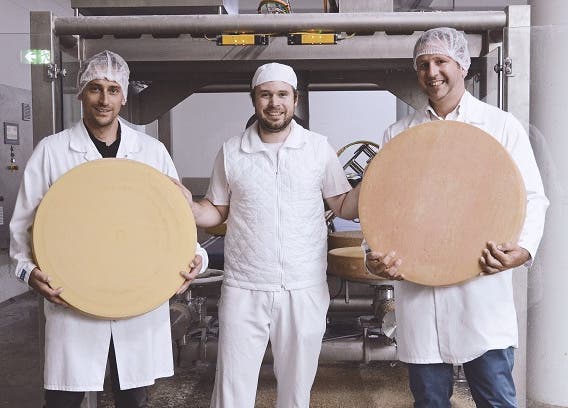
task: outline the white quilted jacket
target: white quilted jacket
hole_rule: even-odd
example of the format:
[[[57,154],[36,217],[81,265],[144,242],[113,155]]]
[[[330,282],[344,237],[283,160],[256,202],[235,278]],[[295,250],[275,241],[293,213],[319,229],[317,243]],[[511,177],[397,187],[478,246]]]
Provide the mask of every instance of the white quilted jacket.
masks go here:
[[[275,163],[256,132],[256,126],[249,127],[242,135],[229,139],[223,146],[225,171],[231,194],[225,248],[225,284],[248,289],[272,291],[304,288],[319,284],[326,280],[327,252],[327,231],[324,218],[324,207],[322,191],[327,144],[327,139],[323,136],[309,131],[293,122],[291,132],[279,151]]]

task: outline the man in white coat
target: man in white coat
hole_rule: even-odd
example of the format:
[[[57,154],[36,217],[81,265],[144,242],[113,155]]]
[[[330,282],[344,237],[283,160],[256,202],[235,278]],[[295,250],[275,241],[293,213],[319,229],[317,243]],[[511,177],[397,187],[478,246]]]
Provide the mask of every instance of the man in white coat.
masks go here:
[[[397,339],[399,358],[408,364],[410,387],[415,400],[415,407],[449,408],[453,387],[453,364],[462,364],[477,407],[517,407],[516,396],[512,375],[514,351],[518,344],[517,321],[513,297],[512,276],[513,268],[532,263],[543,232],[545,214],[548,204],[528,136],[519,121],[510,114],[478,100],[465,90],[465,78],[471,62],[465,37],[462,33],[450,28],[438,28],[424,32],[414,47],[414,63],[420,87],[428,97],[429,103],[421,109],[390,126],[385,132],[383,145],[408,128],[434,120],[452,120],[464,122],[479,127],[500,142],[510,154],[521,172],[527,193],[527,208],[525,222],[518,242],[488,242],[479,257],[482,275],[465,283],[447,287],[427,287],[405,281],[398,268],[404,260],[397,257],[394,248],[373,248],[384,252],[371,252],[367,254],[367,266],[372,273],[391,279],[397,279],[396,296]]]
[[[216,158],[206,199],[193,203],[190,191],[185,190],[199,226],[215,226],[227,220],[227,230],[225,238],[225,274],[219,308],[219,347],[216,376],[211,408],[254,408],[259,371],[267,344],[270,339],[277,385],[277,408],[308,408],[311,388],[315,377],[330,297],[326,280],[327,238],[323,198],[337,215],[351,219],[357,216],[358,186],[352,190],[335,153],[325,137],[305,129],[292,120],[297,100],[297,79],[292,67],[272,62],[259,67],[253,77],[251,96],[257,119],[245,132],[226,141]]]
[[[172,161],[164,146],[152,137],[136,131],[121,123],[118,114],[127,97],[129,70],[125,61],[115,53],[103,51],[85,62],[78,76],[78,97],[82,101],[83,119],[71,128],[43,139],[37,146],[27,164],[10,226],[11,236],[10,254],[17,264],[15,274],[45,298],[45,359],[44,382],[46,408],[79,408],[85,392],[102,390],[108,356],[116,406],[124,408],[148,407],[146,388],[157,378],[173,375],[173,361],[168,301],[149,313],[122,320],[105,320],[88,317],[68,307],[60,295],[66,289],[49,287],[50,278],[34,264],[30,244],[30,230],[37,207],[51,185],[72,168],[88,161],[108,157],[126,158],[147,164],[173,178],[178,178]],[[186,280],[178,291],[185,291],[196,274],[207,267],[207,253],[198,246],[196,255],[187,271],[180,272]]]

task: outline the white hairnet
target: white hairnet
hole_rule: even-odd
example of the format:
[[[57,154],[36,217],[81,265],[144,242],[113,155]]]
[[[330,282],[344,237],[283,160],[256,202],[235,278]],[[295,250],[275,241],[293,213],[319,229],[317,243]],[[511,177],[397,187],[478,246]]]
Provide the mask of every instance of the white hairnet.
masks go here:
[[[266,82],[275,81],[282,81],[288,83],[295,89],[297,89],[297,78],[295,72],[290,66],[277,63],[269,63],[261,66],[256,70],[251,83],[251,87],[253,90],[256,86]]]
[[[117,82],[121,87],[123,95],[123,102],[125,103],[127,98],[129,78],[130,71],[128,66],[124,59],[119,55],[111,51],[105,50],[93,56],[86,61],[79,72],[78,79],[78,95],[80,95],[88,83],[93,80],[104,79]]]
[[[414,48],[413,59],[414,69],[417,70],[416,60],[420,55],[437,54],[448,56],[457,62],[461,68],[467,71],[471,63],[467,42],[463,33],[452,28],[444,27],[426,30],[417,41]]]

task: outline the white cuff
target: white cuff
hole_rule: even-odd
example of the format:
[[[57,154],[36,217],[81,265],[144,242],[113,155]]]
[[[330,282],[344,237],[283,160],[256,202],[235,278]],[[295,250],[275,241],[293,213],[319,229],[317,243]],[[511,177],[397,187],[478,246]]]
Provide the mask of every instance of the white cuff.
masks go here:
[[[201,268],[198,274],[202,274],[203,273],[207,270],[209,261],[208,255],[206,250],[199,245],[199,243],[197,243],[196,254],[194,255],[198,256],[197,255],[201,256],[202,260]]]
[[[16,277],[25,283],[28,284],[29,279],[32,271],[38,266],[31,262],[21,262],[20,264],[19,262],[15,272]]]
[[[370,252],[370,249],[365,239],[364,238],[361,244],[361,248],[364,254],[364,265],[365,269],[368,273],[372,274],[372,273],[367,266],[366,261],[367,253]]]

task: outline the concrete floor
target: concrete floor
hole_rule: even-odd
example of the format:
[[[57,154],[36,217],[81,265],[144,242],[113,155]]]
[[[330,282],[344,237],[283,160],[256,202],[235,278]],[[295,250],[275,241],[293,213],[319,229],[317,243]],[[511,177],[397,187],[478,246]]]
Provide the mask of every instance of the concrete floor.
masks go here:
[[[343,363],[320,365],[312,391],[310,408],[407,408],[412,406],[412,400],[407,384],[406,367],[400,363],[393,365],[386,362],[374,362],[367,365],[352,363]],[[213,364],[199,364],[192,368],[178,369],[173,378],[159,380],[150,392],[151,407],[179,407],[208,408],[210,395],[213,387],[214,369]],[[255,408],[275,408],[275,393],[276,387],[271,366],[265,365],[261,370]],[[452,408],[475,408],[466,386],[460,384],[456,387],[452,401]],[[110,408],[114,407],[110,393],[104,392],[99,397],[99,405],[103,408]]]
[[[0,408],[39,408],[42,403],[42,378],[40,367],[38,344],[37,299],[32,293],[28,293],[0,304]],[[370,408],[374,407],[389,408],[404,408],[413,406],[408,388],[406,369],[403,363],[375,362],[369,364],[347,363],[324,364],[319,367],[312,393],[311,408],[338,408],[345,407]],[[214,365],[210,363],[199,363],[194,365],[184,361],[177,369],[174,377],[158,380],[150,392],[151,406],[159,408],[171,408],[182,407],[203,408],[208,407],[214,379]],[[275,406],[275,384],[271,365],[264,365],[261,371],[257,396],[256,408],[268,408]],[[470,408],[474,406],[465,384],[456,384],[452,407],[457,408]],[[98,408],[113,408],[112,398],[109,391],[98,393]]]
[[[38,301],[33,293],[29,292],[14,299],[8,300],[0,304],[0,408],[36,408],[41,407],[42,397],[42,375],[40,371],[38,328]]]

